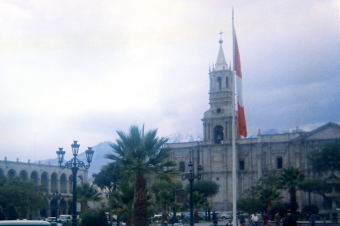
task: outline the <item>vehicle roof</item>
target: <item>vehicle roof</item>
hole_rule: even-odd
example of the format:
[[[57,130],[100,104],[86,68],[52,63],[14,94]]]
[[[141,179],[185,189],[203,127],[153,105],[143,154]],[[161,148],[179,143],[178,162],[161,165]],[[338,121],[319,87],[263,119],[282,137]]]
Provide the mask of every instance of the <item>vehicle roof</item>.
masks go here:
[[[26,225],[35,226],[46,225],[50,226],[50,224],[49,223],[44,221],[28,220],[11,220],[7,221],[0,221],[0,225],[5,226],[5,225],[8,226]]]

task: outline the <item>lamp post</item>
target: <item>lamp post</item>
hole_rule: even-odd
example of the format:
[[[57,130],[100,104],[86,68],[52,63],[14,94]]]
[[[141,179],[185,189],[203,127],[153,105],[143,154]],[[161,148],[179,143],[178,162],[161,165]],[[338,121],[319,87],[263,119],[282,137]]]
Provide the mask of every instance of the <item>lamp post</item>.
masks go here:
[[[63,161],[65,153],[65,151],[63,151],[63,148],[59,148],[58,152],[57,150],[56,152],[58,156],[58,160],[59,166],[62,170],[66,168],[68,168],[72,170],[73,182],[73,196],[72,215],[72,226],[77,226],[77,192],[76,188],[77,182],[77,173],[79,169],[83,168],[87,170],[90,166],[94,152],[91,147],[88,147],[88,150],[85,151],[86,157],[88,164],[89,165],[85,165],[85,163],[76,158],[78,154],[79,146],[80,146],[77,142],[75,140],[73,144],[71,144],[73,156],[75,156],[70,161],[66,162],[64,166],[61,165]]]
[[[189,169],[189,173],[183,173],[182,175],[182,179],[183,181],[187,179],[189,180],[190,184],[190,226],[194,226],[193,213],[193,182],[195,179],[199,180],[201,179],[201,175],[203,168],[203,167],[199,165],[197,168],[197,172],[196,175],[194,171],[193,156],[193,150],[191,150],[189,154],[189,161],[188,165]]]
[[[174,199],[173,207],[172,211],[173,209],[173,215],[171,221],[173,222],[171,222],[172,224],[177,223],[177,219],[176,221],[177,215],[176,217],[177,208],[176,197],[178,194],[178,189],[175,187],[177,186],[173,186],[169,188],[169,190],[172,195]]]
[[[53,194],[53,196],[56,200],[56,217],[55,221],[58,222],[58,219],[57,221],[58,217],[58,212],[59,200],[61,197],[61,195],[58,191],[57,189],[55,194]]]

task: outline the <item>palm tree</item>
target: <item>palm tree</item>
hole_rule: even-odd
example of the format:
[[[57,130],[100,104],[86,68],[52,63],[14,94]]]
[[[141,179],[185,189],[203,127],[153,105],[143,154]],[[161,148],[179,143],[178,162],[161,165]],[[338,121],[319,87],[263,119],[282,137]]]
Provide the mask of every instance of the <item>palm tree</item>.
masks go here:
[[[109,206],[114,211],[112,212],[118,216],[117,220],[121,220],[126,219],[126,224],[127,226],[131,226],[132,224],[132,220],[133,212],[132,212],[134,192],[134,185],[128,182],[125,182],[121,184],[121,189],[115,191],[111,191],[110,193],[109,200]]]
[[[264,187],[266,188],[262,188],[259,192],[259,198],[263,204],[264,202],[268,213],[271,208],[271,205],[272,201],[279,200],[282,198],[279,193],[278,190],[268,187],[269,188]]]
[[[88,209],[88,201],[99,201],[102,199],[101,194],[100,192],[96,190],[93,186],[88,183],[84,183],[82,184],[77,186],[77,198],[81,205],[81,210],[84,211]]]
[[[157,130],[151,130],[144,134],[144,128],[141,132],[137,126],[131,126],[128,135],[121,131],[117,131],[119,137],[113,145],[111,145],[114,153],[106,155],[107,158],[116,162],[124,172],[132,177],[135,182],[134,201],[133,212],[134,210],[134,226],[147,226],[148,224],[147,201],[146,176],[150,175],[154,175],[156,179],[163,179],[170,182],[175,175],[177,175],[177,171],[172,167],[176,166],[176,162],[168,161],[170,154],[170,149],[162,147],[169,140],[166,138],[160,138],[156,137],[157,133]]]
[[[287,189],[290,195],[290,205],[291,213],[294,214],[298,208],[298,205],[296,201],[296,192],[301,181],[302,182],[303,181],[305,177],[303,173],[301,172],[299,168],[296,168],[292,166],[291,166],[286,169],[283,169],[283,173],[282,173],[280,178],[284,189]]]

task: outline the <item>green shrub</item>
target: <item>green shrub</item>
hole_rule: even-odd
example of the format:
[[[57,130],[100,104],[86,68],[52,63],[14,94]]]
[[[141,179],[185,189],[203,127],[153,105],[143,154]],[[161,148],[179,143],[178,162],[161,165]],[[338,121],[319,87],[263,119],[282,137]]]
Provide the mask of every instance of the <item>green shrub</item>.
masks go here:
[[[105,211],[101,209],[90,209],[81,214],[81,225],[84,226],[108,226],[108,220],[106,216]]]

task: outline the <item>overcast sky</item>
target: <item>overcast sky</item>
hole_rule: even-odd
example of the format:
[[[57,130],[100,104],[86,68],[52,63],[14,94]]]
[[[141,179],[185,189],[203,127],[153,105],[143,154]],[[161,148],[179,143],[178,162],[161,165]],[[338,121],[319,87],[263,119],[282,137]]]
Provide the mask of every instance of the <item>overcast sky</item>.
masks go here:
[[[223,47],[228,63],[232,61],[231,34],[231,14],[233,5],[235,12],[235,24],[240,51],[243,75],[243,96],[249,135],[257,134],[258,129],[266,130],[274,128],[279,131],[293,129],[297,126],[308,131],[331,121],[340,123],[340,55],[339,0],[261,0],[257,1],[241,0],[236,1],[224,0],[175,0],[113,1],[109,0],[79,1],[7,0],[0,3],[0,158],[14,161],[17,157],[22,161],[43,159],[56,157],[55,151],[62,146],[70,157],[72,140],[79,140],[81,152],[103,141],[115,141],[117,130],[127,131],[132,123],[141,126],[145,123],[146,130],[158,128],[160,136],[167,136],[177,132],[195,134],[202,133],[202,114],[209,109],[209,78],[208,74],[209,66],[216,60],[219,47],[219,31],[223,31]]]

